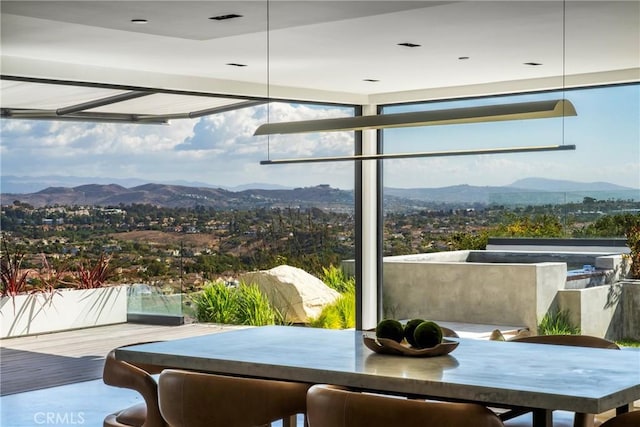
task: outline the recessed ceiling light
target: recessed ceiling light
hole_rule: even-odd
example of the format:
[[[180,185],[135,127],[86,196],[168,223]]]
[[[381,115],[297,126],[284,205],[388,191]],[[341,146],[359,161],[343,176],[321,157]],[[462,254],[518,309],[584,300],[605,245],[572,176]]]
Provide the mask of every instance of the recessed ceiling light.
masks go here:
[[[232,63],[227,63],[226,65],[237,67],[246,67],[247,65],[248,64]]]
[[[235,14],[228,14],[224,15],[221,15],[209,17],[208,19],[213,20],[221,21],[226,20],[243,17],[241,16],[243,15]]]
[[[144,24],[148,23],[148,19],[136,18],[135,19],[131,19],[131,21],[129,22],[136,24]]]
[[[542,63],[534,62],[528,62],[524,63],[524,65],[535,66],[539,66],[543,65]]]
[[[363,81],[368,82],[379,82],[379,80],[377,79],[363,79]]]
[[[404,42],[402,43],[398,43],[399,46],[402,46],[412,48],[418,47],[422,46],[420,44],[416,44],[408,42]]]

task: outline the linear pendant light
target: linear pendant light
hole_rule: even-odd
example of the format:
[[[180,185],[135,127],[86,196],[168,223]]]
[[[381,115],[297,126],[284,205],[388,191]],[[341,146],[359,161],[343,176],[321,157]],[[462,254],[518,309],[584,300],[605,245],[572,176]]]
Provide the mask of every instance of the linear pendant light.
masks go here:
[[[329,162],[344,161],[367,160],[395,159],[406,158],[429,157],[436,157],[489,154],[521,153],[528,152],[551,151],[559,151],[576,150],[576,145],[549,145],[545,146],[533,146],[483,149],[467,150],[456,150],[429,152],[421,152],[399,153],[379,154],[344,156],[301,158],[296,158],[269,160],[260,161],[261,165],[307,163]]]
[[[438,110],[340,118],[273,123],[267,123],[257,127],[254,136],[265,135],[341,131],[354,131],[372,129],[471,123],[544,118],[572,116],[577,116],[576,111],[572,103],[566,99],[518,103]]]

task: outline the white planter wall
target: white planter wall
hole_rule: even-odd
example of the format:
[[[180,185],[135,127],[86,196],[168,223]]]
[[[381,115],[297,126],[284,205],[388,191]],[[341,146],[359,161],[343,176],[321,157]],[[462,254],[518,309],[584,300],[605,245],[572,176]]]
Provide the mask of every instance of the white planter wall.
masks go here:
[[[127,285],[117,286],[83,290],[71,289],[59,290],[52,294],[45,293],[26,295],[19,295],[13,298],[4,296],[0,300],[0,338],[29,335],[126,322],[127,318]]]

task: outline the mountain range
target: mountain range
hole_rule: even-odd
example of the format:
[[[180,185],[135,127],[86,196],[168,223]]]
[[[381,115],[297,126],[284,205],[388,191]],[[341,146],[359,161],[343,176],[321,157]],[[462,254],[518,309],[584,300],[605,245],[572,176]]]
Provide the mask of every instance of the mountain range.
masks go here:
[[[557,180],[542,178],[525,178],[506,186],[481,186],[463,185],[435,188],[423,188],[407,189],[385,188],[384,194],[414,200],[428,200],[444,203],[457,203],[463,201],[474,203],[511,205],[524,205],[557,204],[572,202],[582,202],[586,196],[601,200],[640,200],[640,190],[604,182],[594,182],[588,183],[564,180]]]
[[[37,207],[57,205],[76,206],[113,206],[137,204],[150,204],[155,206],[193,208],[197,206],[212,207],[218,209],[246,209],[259,207],[290,206],[301,207],[324,206],[344,207],[353,205],[353,192],[331,188],[326,185],[305,188],[289,189],[257,189],[237,191],[236,192],[220,188],[211,188],[149,183],[129,188],[116,184],[90,184],[73,187],[50,187],[34,193],[22,194],[3,193],[0,196],[4,205],[18,201]]]
[[[4,193],[19,194],[23,194],[34,193],[49,187],[75,187],[90,184],[116,184],[126,188],[136,187],[149,183],[149,181],[138,178],[89,177],[85,177],[52,175],[32,177],[27,176],[3,175],[0,179],[0,192]],[[214,185],[202,182],[178,180],[167,182],[159,182],[157,183],[164,184],[192,187],[215,188],[221,188],[232,191],[240,191],[250,189],[288,189],[289,187],[282,186],[274,184],[254,183],[245,184],[233,187],[220,185]]]
[[[97,183],[74,186],[52,186],[30,193],[14,193],[6,191],[5,177],[1,177],[4,191],[0,196],[2,204],[9,204],[16,200],[38,207],[54,205],[82,205],[111,206],[128,205],[136,203],[170,207],[189,207],[202,206],[220,209],[243,209],[261,207],[313,207],[328,207],[338,209],[353,209],[354,191],[333,188],[328,185],[300,188],[288,188],[258,184],[244,186],[237,190],[197,185],[193,186],[185,185],[146,183],[129,187],[114,183],[101,184]],[[527,178],[506,186],[483,186],[461,185],[436,188],[384,188],[385,205],[392,210],[413,207],[425,207],[437,204],[469,205],[478,204],[526,205],[582,202],[586,196],[601,200],[640,200],[640,190],[603,182],[585,183],[537,178]]]

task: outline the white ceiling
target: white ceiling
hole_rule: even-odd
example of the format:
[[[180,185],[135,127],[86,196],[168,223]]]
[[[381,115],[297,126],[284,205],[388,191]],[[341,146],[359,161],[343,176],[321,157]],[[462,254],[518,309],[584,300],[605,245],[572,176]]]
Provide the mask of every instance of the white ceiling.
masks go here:
[[[192,96],[203,94],[357,104],[380,104],[600,84],[640,81],[640,1],[318,1],[1,1],[2,109],[55,109],[134,90],[153,89],[164,93],[92,109],[96,112],[124,112],[136,114],[170,114],[231,105],[239,99],[202,98]],[[102,88],[33,86],[40,79],[97,84]],[[217,21],[208,17],[237,13],[241,18]],[[133,18],[146,18],[147,24],[132,24]],[[397,44],[406,42],[421,45],[412,49]],[[174,103],[172,93],[183,93]],[[12,78],[27,79],[18,84]],[[228,63],[246,64],[240,68]]]

